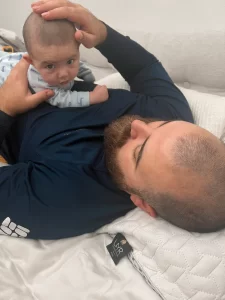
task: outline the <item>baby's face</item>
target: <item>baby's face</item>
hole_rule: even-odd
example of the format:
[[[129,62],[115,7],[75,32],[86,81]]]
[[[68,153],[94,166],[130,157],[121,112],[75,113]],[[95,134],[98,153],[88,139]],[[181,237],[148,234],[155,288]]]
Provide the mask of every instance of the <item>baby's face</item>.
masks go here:
[[[79,69],[80,54],[79,53],[79,46],[72,42],[67,45],[59,46],[41,47],[37,47],[32,55],[32,63],[39,72],[44,80],[51,86],[57,86],[62,88],[65,86],[77,76]]]

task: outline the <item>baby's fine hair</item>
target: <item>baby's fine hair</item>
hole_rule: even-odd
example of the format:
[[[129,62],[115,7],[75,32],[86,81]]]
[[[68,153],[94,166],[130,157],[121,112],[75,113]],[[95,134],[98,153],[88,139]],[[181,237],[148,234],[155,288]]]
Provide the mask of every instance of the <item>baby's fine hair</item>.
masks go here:
[[[52,46],[52,45],[56,46],[60,46],[65,45],[72,42],[76,43],[74,36],[76,30],[74,24],[66,19],[56,20],[47,21],[39,15],[35,13],[31,13],[26,20],[23,27],[23,36],[27,52],[31,55],[37,45],[37,44],[44,47]]]

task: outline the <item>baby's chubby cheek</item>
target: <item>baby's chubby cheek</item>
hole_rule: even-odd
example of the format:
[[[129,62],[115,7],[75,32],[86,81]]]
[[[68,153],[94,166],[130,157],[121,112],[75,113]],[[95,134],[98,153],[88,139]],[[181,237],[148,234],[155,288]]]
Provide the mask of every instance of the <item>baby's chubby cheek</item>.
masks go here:
[[[78,64],[71,70],[70,71],[70,78],[71,80],[76,78],[79,72],[79,64]]]
[[[55,78],[52,76],[48,74],[40,73],[41,76],[44,81],[50,85],[54,86],[55,84],[56,86],[57,82],[56,78]]]

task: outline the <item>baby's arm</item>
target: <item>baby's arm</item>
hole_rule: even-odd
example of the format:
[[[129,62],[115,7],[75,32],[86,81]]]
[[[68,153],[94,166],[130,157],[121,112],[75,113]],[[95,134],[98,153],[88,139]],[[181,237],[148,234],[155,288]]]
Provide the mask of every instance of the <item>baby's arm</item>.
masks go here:
[[[98,86],[91,92],[80,92],[67,90],[59,89],[54,89],[55,95],[48,101],[51,105],[61,107],[59,108],[74,107],[86,107],[90,105],[100,103],[106,101],[108,98],[108,91],[106,87],[104,86]]]
[[[74,107],[86,107],[90,105],[90,101],[89,92],[79,92],[67,90],[60,89],[58,88],[59,89],[54,89],[55,95],[47,101],[52,105],[54,106],[58,106],[59,108]]]

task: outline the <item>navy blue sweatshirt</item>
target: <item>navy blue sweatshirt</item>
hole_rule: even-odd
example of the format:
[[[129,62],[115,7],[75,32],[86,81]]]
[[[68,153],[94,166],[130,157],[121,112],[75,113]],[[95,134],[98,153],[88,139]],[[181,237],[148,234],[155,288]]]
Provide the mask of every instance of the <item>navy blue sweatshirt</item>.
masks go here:
[[[104,138],[104,128],[112,121],[126,114],[137,114],[143,117],[152,117],[164,119],[178,119],[193,122],[193,118],[188,104],[182,93],[177,89],[159,61],[155,57],[129,38],[122,35],[107,26],[108,34],[107,39],[97,49],[109,60],[131,86],[131,92],[123,90],[109,90],[109,99],[104,103],[84,108],[69,108],[61,109],[53,107],[46,103],[14,120],[2,112],[0,114],[0,142],[3,155],[13,165],[0,168],[0,226],[3,222],[2,230],[7,234],[18,235],[18,230],[14,229],[17,224],[27,229],[25,236],[36,239],[53,239],[66,238],[91,232],[125,214],[134,207],[128,195],[117,188],[110,178],[105,165],[103,144]],[[76,83],[74,88],[78,89],[87,90],[91,88],[87,83]],[[8,231],[6,227],[12,228]]]

